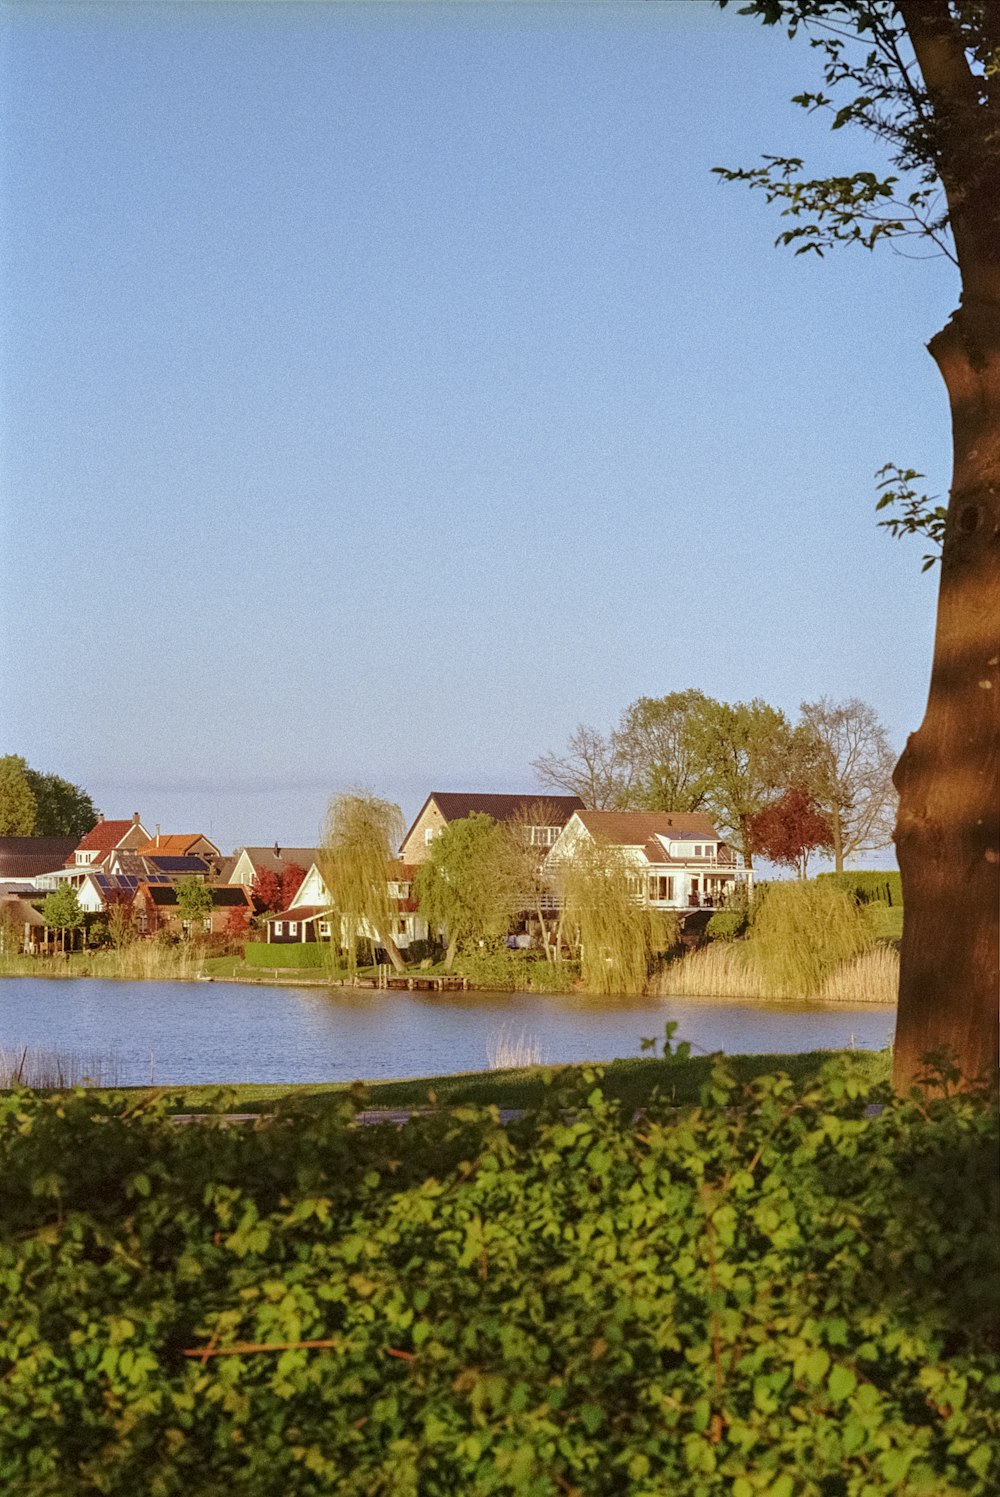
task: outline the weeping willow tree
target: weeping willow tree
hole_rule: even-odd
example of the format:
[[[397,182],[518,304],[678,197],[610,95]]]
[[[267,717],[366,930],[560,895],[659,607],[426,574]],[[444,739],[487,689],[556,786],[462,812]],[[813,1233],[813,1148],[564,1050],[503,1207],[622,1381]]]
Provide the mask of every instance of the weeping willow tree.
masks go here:
[[[581,840],[557,873],[564,903],[564,929],[575,933],[586,990],[598,994],[640,994],[645,990],[654,958],[677,943],[678,929],[675,915],[648,909],[642,901],[639,876],[620,848],[592,839]]]
[[[368,938],[384,950],[396,971],[405,971],[405,963],[392,933],[398,912],[397,900],[390,893],[390,882],[396,877],[395,855],[406,829],[400,808],[362,789],[335,796],[328,809],[320,851],[320,871],[331,895],[331,903],[340,918],[349,966],[354,967],[358,940]]]
[[[775,997],[804,997],[816,994],[825,979],[839,966],[873,947],[875,937],[862,909],[847,892],[821,882],[775,882],[757,893],[746,954]]]

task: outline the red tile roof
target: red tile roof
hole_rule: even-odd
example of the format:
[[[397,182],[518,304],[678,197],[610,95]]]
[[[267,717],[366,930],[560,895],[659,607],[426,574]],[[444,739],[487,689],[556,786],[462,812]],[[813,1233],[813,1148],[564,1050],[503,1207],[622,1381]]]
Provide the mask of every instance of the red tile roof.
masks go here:
[[[94,850],[107,853],[113,850],[121,839],[136,825],[132,819],[126,820],[100,820],[76,845],[76,850],[81,851]]]
[[[135,850],[142,856],[150,856],[158,854],[180,856],[186,855],[191,847],[202,841],[208,842],[210,846],[214,847],[210,840],[199,833],[190,834],[172,834],[155,836]]]

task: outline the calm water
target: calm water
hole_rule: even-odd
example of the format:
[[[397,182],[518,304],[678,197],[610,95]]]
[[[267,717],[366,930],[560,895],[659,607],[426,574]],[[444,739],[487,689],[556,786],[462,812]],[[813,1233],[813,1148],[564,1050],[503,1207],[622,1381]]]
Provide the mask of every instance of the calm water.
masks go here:
[[[121,1085],[149,1083],[151,1067],[157,1084],[267,1082],[294,1083],[417,1076],[486,1068],[488,1041],[503,1029],[515,1040],[521,1033],[540,1044],[543,1061],[555,1063],[638,1056],[642,1036],[662,1037],[667,1020],[678,1021],[677,1039],[690,1040],[695,1050],[755,1053],[847,1047],[883,1049],[894,1026],[894,1009],[879,1007],[761,1006],[711,1000],[650,999],[474,993],[441,995],[360,990],[263,987],[198,982],[184,983],[0,978],[0,1049],[40,1048],[90,1057],[114,1054],[116,1079]]]

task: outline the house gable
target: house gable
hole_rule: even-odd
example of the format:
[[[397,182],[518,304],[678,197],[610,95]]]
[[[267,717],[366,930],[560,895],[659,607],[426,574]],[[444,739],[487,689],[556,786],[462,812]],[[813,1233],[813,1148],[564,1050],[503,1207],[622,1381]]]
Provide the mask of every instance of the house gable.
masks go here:
[[[578,797],[567,795],[431,792],[401,844],[400,857],[406,864],[415,864],[425,860],[434,837],[450,822],[464,819],[475,813],[485,814],[498,822],[507,822],[519,817],[531,818],[536,813],[541,819],[536,827],[526,820],[532,843],[548,848],[556,841],[560,830],[576,810],[582,810],[584,802]]]

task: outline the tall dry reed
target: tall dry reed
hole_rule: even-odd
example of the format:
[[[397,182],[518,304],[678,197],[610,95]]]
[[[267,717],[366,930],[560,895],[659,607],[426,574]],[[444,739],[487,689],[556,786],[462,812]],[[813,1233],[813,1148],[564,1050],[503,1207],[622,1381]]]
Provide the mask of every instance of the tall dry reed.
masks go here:
[[[693,997],[719,997],[753,1001],[767,1001],[775,996],[749,958],[748,942],[721,942],[708,945],[666,965],[654,980],[653,991],[662,996]]]
[[[891,1004],[896,1002],[899,982],[899,953],[893,946],[880,945],[838,966],[824,981],[816,995],[817,999],[824,1002]]]
[[[84,1054],[26,1046],[0,1049],[0,1088],[10,1088],[18,1085],[38,1089],[60,1089],[83,1085],[98,1087],[118,1086],[120,1071],[119,1059],[116,1052]]]
[[[490,1033],[487,1040],[487,1065],[490,1070],[521,1069],[530,1066],[543,1064],[542,1044],[537,1037],[530,1035],[523,1029],[516,1037],[510,1027],[506,1025]]]
[[[663,968],[652,989],[660,996],[729,998],[739,1001],[787,1001],[810,997],[819,1002],[890,1004],[896,1001],[900,958],[893,947],[879,946],[835,964],[812,993],[788,984],[777,984],[763,972],[756,961],[752,940],[737,943],[716,943],[695,951]]]

